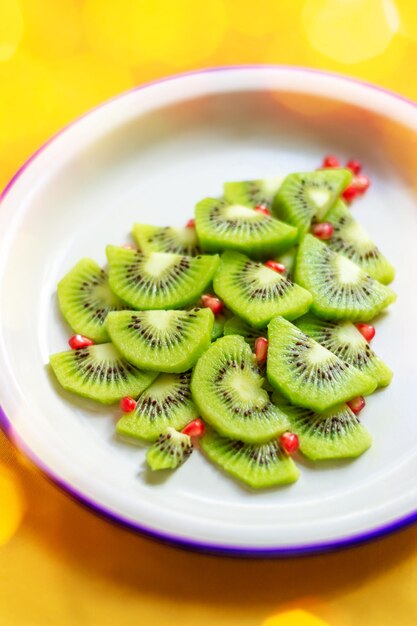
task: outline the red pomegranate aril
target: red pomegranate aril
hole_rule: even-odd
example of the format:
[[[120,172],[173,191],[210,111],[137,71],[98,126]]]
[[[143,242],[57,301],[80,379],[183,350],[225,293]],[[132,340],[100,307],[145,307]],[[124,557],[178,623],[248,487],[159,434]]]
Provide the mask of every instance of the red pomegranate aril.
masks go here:
[[[128,396],[126,396],[121,399],[119,404],[122,411],[128,413],[132,412],[136,407],[136,402],[132,397]]]
[[[256,360],[259,365],[265,363],[267,356],[269,341],[264,337],[258,337],[255,342],[255,354]]]
[[[285,265],[279,262],[272,260],[268,260],[265,264],[265,266],[278,273],[283,274],[286,270],[286,269]]]
[[[258,205],[256,206],[255,206],[254,210],[258,212],[266,215],[270,215],[270,211],[268,209],[266,205]]]
[[[362,163],[359,160],[351,159],[346,163],[346,167],[351,170],[354,175],[358,175],[361,171],[362,167]]]
[[[335,168],[340,167],[340,162],[338,158],[334,155],[326,155],[323,160],[322,165],[323,168]]]
[[[297,434],[288,431],[283,433],[280,437],[279,440],[282,446],[286,453],[290,455],[296,452],[299,448],[299,439]]]
[[[94,345],[94,341],[80,334],[76,334],[71,337],[68,342],[70,348],[75,350],[87,347]]]
[[[363,175],[358,175],[353,178],[352,184],[356,190],[358,194],[362,194],[363,193],[369,188],[370,184],[370,180],[367,176]]]
[[[374,337],[376,332],[374,327],[371,325],[364,323],[358,323],[356,324],[355,325],[359,332],[360,332],[367,342],[370,342]]]
[[[196,219],[192,218],[187,221],[186,226],[188,228],[194,228],[195,226],[195,220]]]
[[[201,298],[202,303],[204,307],[210,308],[215,316],[220,315],[224,308],[224,303],[220,299],[215,296],[208,294],[204,294]]]
[[[365,399],[361,396],[359,396],[355,398],[346,403],[355,415],[359,414],[361,410],[365,407]]]
[[[181,432],[191,437],[198,437],[204,434],[205,428],[203,421],[199,418],[194,420],[189,423],[183,428]]]
[[[319,239],[323,240],[327,240],[331,238],[333,234],[334,230],[333,225],[328,222],[324,222],[316,224],[312,227],[312,234]]]
[[[342,197],[346,202],[350,203],[356,198],[359,193],[358,189],[355,187],[353,183],[352,183],[342,192]]]

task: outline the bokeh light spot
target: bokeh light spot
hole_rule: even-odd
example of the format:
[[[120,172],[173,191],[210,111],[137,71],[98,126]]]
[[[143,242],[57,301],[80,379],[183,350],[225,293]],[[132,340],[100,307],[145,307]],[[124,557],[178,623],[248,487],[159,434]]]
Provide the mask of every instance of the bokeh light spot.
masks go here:
[[[13,473],[4,466],[0,464],[0,547],[6,544],[16,532],[22,519],[24,510],[24,502],[20,487]]]
[[[399,25],[398,13],[392,0],[340,0],[336,2],[332,0],[307,0],[302,13],[303,24],[310,44],[322,54],[348,65],[361,62],[383,53],[391,41]]]
[[[12,58],[18,48],[24,32],[24,23],[21,11],[17,0],[1,0],[0,13],[0,61],[6,61]]]
[[[299,609],[286,611],[268,618],[263,622],[262,626],[330,626],[327,622],[307,611]]]

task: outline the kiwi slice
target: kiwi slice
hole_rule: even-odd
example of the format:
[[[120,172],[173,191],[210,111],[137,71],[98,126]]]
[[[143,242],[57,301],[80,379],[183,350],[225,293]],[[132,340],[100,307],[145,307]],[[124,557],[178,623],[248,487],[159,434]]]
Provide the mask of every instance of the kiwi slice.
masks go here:
[[[284,276],[259,262],[253,261],[246,256],[236,252],[226,252],[222,254],[220,266],[214,278],[214,288],[217,295],[222,298],[228,308],[250,325],[259,328],[265,327],[274,316],[281,315],[289,319],[294,319],[304,314],[309,309],[312,299],[310,293]]]
[[[296,264],[295,280],[313,295],[313,302],[310,310],[322,319],[344,319],[354,321],[369,321],[397,298],[394,292],[371,277],[357,265],[343,255],[336,253],[321,241],[311,235],[306,235],[299,247]]]
[[[55,354],[50,357],[50,363],[59,382],[65,389],[81,396],[93,399],[105,404],[110,404],[118,401],[125,396],[131,396],[136,397],[150,385],[157,375],[153,372],[140,370],[124,359],[111,343],[103,343],[75,350],[71,350]]]
[[[393,267],[379,249],[373,242],[363,227],[353,218],[352,214],[343,201],[338,201],[334,207],[326,214],[326,221],[331,223],[334,229],[334,233],[330,239],[326,241],[327,245],[333,250],[345,256],[350,259],[362,268],[370,276],[384,284],[388,284],[394,279],[395,271]]]
[[[231,319],[232,315],[226,308],[221,314],[214,316],[214,321],[211,336],[211,340],[214,341],[224,335],[224,329],[225,325],[229,319]]]
[[[227,201],[233,204],[240,204],[252,206],[262,206],[269,208],[276,193],[284,180],[284,176],[275,176],[264,179],[242,181],[240,182],[229,182],[225,183],[223,188],[224,192],[224,196]]]
[[[300,330],[332,352],[341,359],[346,362],[374,378],[379,386],[385,386],[390,383],[393,375],[392,372],[384,362],[377,356],[368,343],[353,323],[346,321],[339,322],[324,320],[317,318],[309,313],[296,320],[295,323]]]
[[[271,216],[257,211],[253,207],[240,204],[233,204],[221,199],[206,198],[197,204],[195,211],[197,236],[203,249],[212,252],[220,252],[224,250],[233,250],[245,253],[257,258],[269,258],[291,247],[297,238],[297,230],[293,227],[283,223]]]
[[[179,308],[184,307],[196,301],[211,282],[219,263],[218,255],[190,257],[166,253],[154,252],[145,255],[140,252],[115,246],[107,246],[106,250],[110,268],[109,273],[109,279],[110,285],[114,292],[133,307],[139,309],[156,309]]]
[[[107,322],[107,328],[113,343],[123,356],[137,367],[158,372],[178,373],[185,372],[193,366],[199,357],[210,345],[214,317],[212,311],[208,308],[185,311],[175,310],[122,311],[109,314]]]
[[[86,336],[96,342],[105,342],[110,340],[104,322],[109,311],[125,309],[128,307],[110,290],[107,273],[93,260],[89,258],[83,258],[64,276],[58,284],[58,298],[61,311],[66,320],[74,331]]]
[[[312,222],[321,220],[338,198],[340,194],[351,182],[352,174],[351,170],[340,168],[334,168],[303,173],[294,173],[287,176],[275,196],[272,207],[273,213],[281,220],[298,228],[300,238],[309,230]]]
[[[306,408],[291,406],[280,394],[273,393],[273,402],[288,415],[291,423],[291,431],[299,436],[300,450],[306,457],[312,460],[320,460],[354,458],[364,453],[372,445],[372,439],[368,431],[361,423],[359,419],[345,403],[319,413]]]
[[[250,326],[236,315],[231,318],[225,324],[223,333],[225,336],[230,335],[241,335],[254,351],[254,346],[255,342],[258,337],[267,335],[266,329],[256,329]]]
[[[299,475],[298,469],[292,459],[284,452],[277,439],[259,444],[251,444],[221,436],[212,429],[207,429],[206,433],[200,440],[200,447],[209,459],[231,475],[254,489],[266,488],[295,482]]]
[[[166,432],[162,433],[157,440],[149,449],[146,455],[147,462],[152,470],[175,469],[180,465],[191,455],[193,448],[191,440],[189,436],[177,431],[172,427],[168,427]]]
[[[373,392],[376,387],[375,379],[343,361],[323,346],[304,334],[295,326],[281,317],[275,317],[268,326],[268,336],[269,342],[267,364],[267,373],[268,379],[272,386],[286,397],[294,404],[321,411],[358,396],[367,395]]]
[[[202,253],[198,244],[195,228],[187,227],[178,228],[176,227],[160,227],[146,224],[136,223],[133,227],[133,235],[140,249],[143,253],[158,252],[170,253],[191,256],[196,256]]]
[[[197,409],[192,400],[190,387],[191,373],[185,372],[181,374],[169,374],[161,373],[139,397],[134,410],[130,413],[124,414],[117,423],[116,430],[118,434],[136,439],[155,441],[161,432],[165,431],[168,426],[178,429],[182,428],[191,421],[199,417]]]
[[[284,265],[286,270],[283,273],[284,276],[290,280],[294,281],[294,275],[296,259],[298,250],[298,246],[295,246],[281,255],[277,256],[274,260]]]
[[[288,422],[284,414],[270,402],[268,394],[262,387],[263,381],[250,348],[242,337],[230,335],[219,339],[201,356],[194,369],[191,385],[193,398],[203,418],[223,435],[253,443],[263,442],[283,432],[288,426]]]

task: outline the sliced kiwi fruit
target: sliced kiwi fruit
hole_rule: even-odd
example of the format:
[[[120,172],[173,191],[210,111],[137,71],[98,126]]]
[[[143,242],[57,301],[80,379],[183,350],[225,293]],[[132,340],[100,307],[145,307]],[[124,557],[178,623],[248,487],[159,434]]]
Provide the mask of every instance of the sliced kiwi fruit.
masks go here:
[[[109,280],[112,290],[135,309],[154,309],[179,308],[187,306],[198,299],[212,280],[219,263],[218,255],[192,257],[167,253],[153,252],[146,255],[136,251],[114,246],[107,246],[106,252],[109,263]]]
[[[250,348],[242,337],[234,335],[219,338],[200,358],[193,371],[191,386],[193,398],[203,418],[223,435],[252,443],[263,442],[283,432],[288,426],[288,422],[284,414],[275,408],[269,399],[268,393],[262,387],[263,381]]]
[[[294,404],[318,411],[322,411],[358,396],[368,395],[373,392],[377,385],[375,379],[340,359],[326,348],[303,333],[300,329],[281,317],[275,317],[268,326],[268,341],[267,376],[271,385]]]
[[[336,201],[341,193],[351,182],[352,174],[351,170],[340,168],[330,168],[332,169],[318,170],[313,172],[295,173],[288,175],[283,182],[274,198],[272,209],[277,218],[295,226],[298,230],[300,239],[310,228],[311,224],[317,221],[321,221],[328,211]]]
[[[312,235],[306,235],[299,247],[296,263],[295,280],[312,294],[313,300],[311,311],[319,317],[325,319],[344,319],[354,321],[369,321],[395,300],[396,296],[394,292],[371,277],[357,265],[343,255],[336,253],[322,242]]]
[[[267,329],[256,329],[247,324],[247,323],[237,316],[233,316],[232,318],[228,320],[225,324],[223,333],[225,336],[230,335],[241,335],[254,351],[254,345],[257,338],[263,336],[267,335]]]
[[[269,258],[291,247],[298,237],[297,229],[282,222],[269,215],[256,211],[253,207],[240,204],[232,204],[223,199],[206,198],[197,204],[195,211],[195,223],[198,239],[203,249],[209,252],[220,252],[224,250],[232,250],[246,253],[255,258]]]
[[[284,276],[290,280],[294,281],[294,276],[295,264],[298,250],[298,246],[294,246],[284,253],[274,258],[274,260],[284,265],[286,270],[283,273]]]
[[[334,251],[343,255],[350,259],[362,268],[370,276],[384,284],[388,284],[394,279],[395,271],[393,267],[379,249],[373,242],[365,230],[352,215],[351,211],[347,207],[344,202],[340,200],[336,204],[326,215],[326,222],[330,222],[333,226],[334,231],[332,237],[326,241],[327,245]]]
[[[353,323],[346,321],[339,322],[320,319],[309,313],[296,320],[295,324],[300,330],[332,352],[341,359],[374,378],[379,386],[385,386],[390,383],[393,375],[388,366],[377,356],[368,343]]]
[[[312,299],[310,293],[284,276],[259,262],[254,261],[242,254],[235,252],[226,252],[222,254],[220,266],[214,278],[214,288],[216,293],[226,304],[228,308],[250,325],[257,328],[265,327],[274,316],[281,315],[289,319],[294,319],[302,315],[309,309]]]
[[[209,459],[229,474],[255,489],[265,488],[293,483],[298,479],[299,473],[294,461],[284,452],[277,439],[259,444],[252,444],[222,436],[211,429],[207,429],[206,433],[200,440],[200,447]]]
[[[58,282],[58,298],[61,312],[71,327],[75,332],[86,336],[96,342],[107,342],[109,338],[105,324],[106,317],[109,311],[126,309],[127,305],[120,300],[110,289],[107,273],[93,260],[89,258],[83,258]]]
[[[300,451],[308,458],[312,460],[324,460],[350,458],[358,457],[366,451],[372,444],[372,439],[368,431],[361,423],[359,419],[346,404],[341,404],[322,412],[316,412],[310,409],[292,406],[280,394],[274,393],[272,398],[274,403],[289,416],[291,424],[291,431],[298,435],[300,446]]]
[[[211,336],[211,340],[214,341],[220,337],[224,335],[224,329],[225,325],[229,319],[231,319],[232,315],[226,308],[221,314],[214,316],[214,321]]]
[[[132,412],[124,414],[117,423],[116,430],[118,434],[126,437],[151,441],[155,441],[161,432],[165,431],[168,426],[181,430],[186,424],[200,416],[192,399],[190,387],[191,371],[180,374],[171,374],[161,373],[139,397],[135,408]]]
[[[193,450],[191,439],[189,436],[177,431],[173,427],[168,427],[166,431],[160,434],[159,438],[155,442],[147,451],[146,458],[148,464],[152,470],[175,469],[185,461],[191,454]]]
[[[224,194],[224,198],[229,202],[233,204],[240,204],[252,206],[261,206],[269,208],[276,193],[284,180],[284,176],[276,176],[263,179],[235,182],[228,182],[223,185]]]
[[[191,227],[160,227],[146,224],[136,223],[133,227],[133,236],[140,249],[143,253],[158,252],[170,253],[191,256],[198,256],[201,252],[197,239],[195,228]]]
[[[161,310],[125,311],[109,314],[107,322],[107,328],[113,343],[125,358],[139,368],[160,372],[177,373],[185,372],[193,366],[199,357],[210,345],[214,317],[212,312],[209,308],[185,310]]]
[[[158,374],[154,372],[140,370],[124,359],[114,346],[110,343],[103,343],[75,350],[71,350],[55,354],[50,357],[50,364],[59,382],[65,389],[81,396],[93,399],[105,404],[110,404],[118,401],[125,396],[131,396],[136,397],[149,386]]]

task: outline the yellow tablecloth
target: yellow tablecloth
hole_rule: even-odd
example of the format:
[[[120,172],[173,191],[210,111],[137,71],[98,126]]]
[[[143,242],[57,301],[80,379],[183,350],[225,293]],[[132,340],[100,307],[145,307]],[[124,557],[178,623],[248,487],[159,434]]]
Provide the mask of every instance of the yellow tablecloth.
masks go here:
[[[102,626],[118,624],[250,626],[409,626],[417,624],[417,528],[411,528],[371,544],[331,554],[288,560],[250,561],[199,555],[163,546],[120,529],[92,515],[47,481],[0,435],[0,626]],[[112,95],[145,81],[184,70],[236,63],[273,63],[296,64],[337,71],[377,83],[417,100],[417,83],[414,79],[417,48],[417,7],[414,0],[241,0],[0,0],[0,189],[26,158],[60,126]]]

